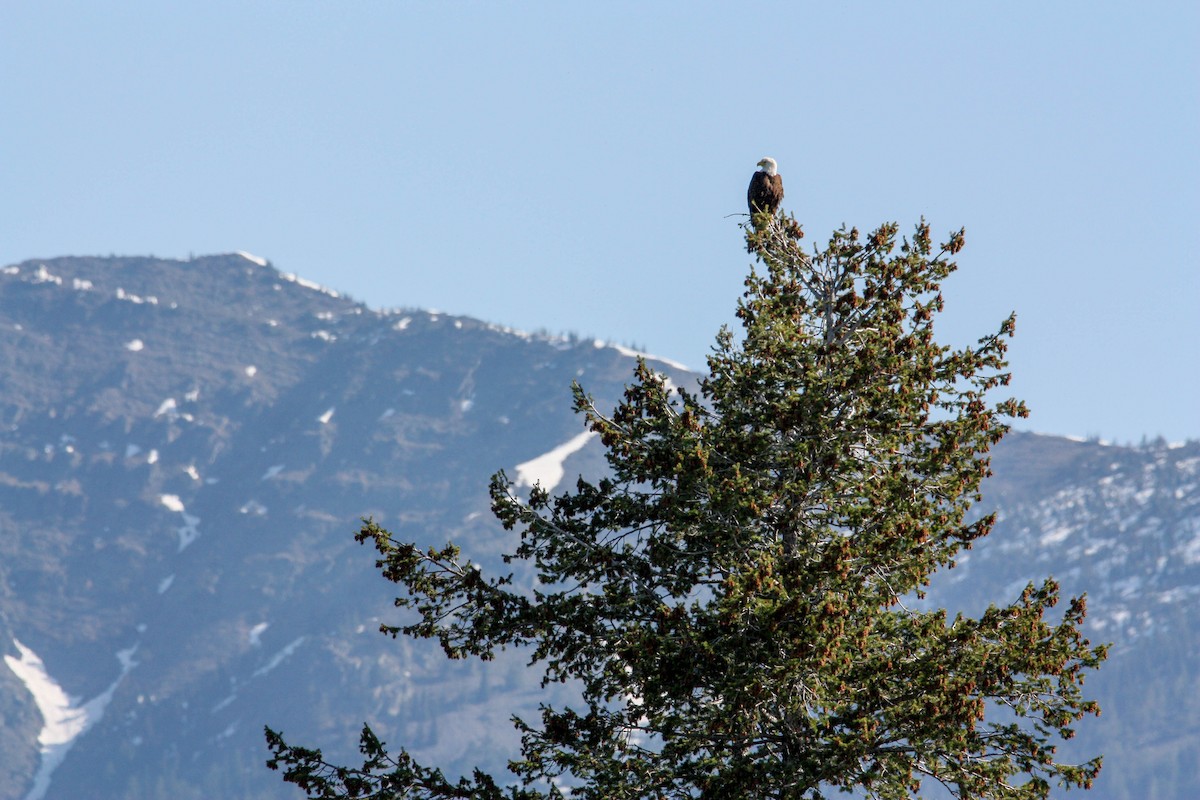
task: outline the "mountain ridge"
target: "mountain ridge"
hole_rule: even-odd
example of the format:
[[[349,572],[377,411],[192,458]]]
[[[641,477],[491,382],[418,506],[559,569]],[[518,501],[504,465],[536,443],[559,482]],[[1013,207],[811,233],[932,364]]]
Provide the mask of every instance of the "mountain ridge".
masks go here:
[[[42,659],[47,677],[81,705],[112,691],[104,713],[74,739],[45,784],[45,798],[101,792],[107,797],[297,797],[263,766],[262,724],[349,760],[362,722],[449,771],[500,766],[514,741],[507,713],[544,699],[516,654],[486,668],[476,662],[446,664],[437,647],[373,635],[380,621],[395,622],[394,589],[373,570],[373,554],[351,541],[361,517],[371,516],[404,538],[436,545],[452,538],[488,568],[513,541],[488,514],[487,479],[550,455],[565,479],[603,469],[602,449],[570,409],[569,385],[578,379],[602,408],[613,406],[631,375],[635,354],[594,340],[525,334],[468,318],[411,309],[378,311],[242,253],[178,260],[141,257],[36,259],[0,269],[0,574],[0,653],[25,665],[27,651]],[[1153,778],[1180,792],[1200,785],[1181,756],[1200,746],[1197,663],[1200,647],[1194,610],[1200,585],[1200,443],[1125,447],[1013,431],[996,450],[982,506],[1001,508],[997,531],[933,585],[937,599],[966,608],[1002,598],[1023,580],[1058,573],[1067,593],[1088,591],[1093,600],[1089,636],[1117,641],[1113,659],[1094,679],[1111,697],[1093,736],[1085,720],[1081,745],[1120,750],[1121,739],[1150,742],[1145,765],[1128,753],[1110,759],[1094,797],[1132,797]],[[45,722],[30,689],[7,659],[0,676],[0,800],[29,797],[39,768]],[[650,363],[683,386],[696,376],[658,358]],[[1153,692],[1121,696],[1108,673],[1126,686],[1144,682]],[[1153,714],[1176,721],[1175,734],[1155,730]],[[1111,707],[1123,727],[1106,727]]]

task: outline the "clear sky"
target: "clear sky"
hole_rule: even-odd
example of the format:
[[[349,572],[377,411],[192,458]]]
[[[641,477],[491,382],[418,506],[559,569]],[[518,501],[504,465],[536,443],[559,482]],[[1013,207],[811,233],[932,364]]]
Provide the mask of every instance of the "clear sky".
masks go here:
[[[963,345],[993,330],[1011,309],[1018,312],[1013,388],[1034,410],[1024,429],[1129,442],[1160,434],[1173,441],[1200,436],[1200,3],[1187,2],[843,3],[716,3],[82,2],[38,1],[0,5],[0,264],[60,255],[149,254],[176,258],[242,249],[376,307],[429,307],[529,330],[568,331],[636,346],[700,369],[720,325],[729,323],[749,262],[738,227],[748,178],[763,155],[777,158],[792,210],[815,241],[843,222],[867,230],[888,219],[909,227],[924,214],[939,233],[966,226],[967,245],[947,286],[942,338]]]

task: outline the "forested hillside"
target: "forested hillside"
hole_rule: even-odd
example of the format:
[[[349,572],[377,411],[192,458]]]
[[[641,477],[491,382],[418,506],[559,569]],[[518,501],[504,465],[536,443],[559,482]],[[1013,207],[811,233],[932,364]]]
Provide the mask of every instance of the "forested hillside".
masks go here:
[[[117,798],[298,797],[265,768],[264,723],[348,759],[362,723],[450,770],[501,766],[516,746],[508,715],[545,699],[518,652],[491,664],[447,663],[436,646],[380,636],[378,623],[397,621],[393,588],[374,569],[374,554],[352,540],[366,515],[412,540],[436,545],[452,538],[480,562],[495,564],[514,542],[488,514],[487,479],[496,470],[549,484],[602,468],[599,449],[570,410],[570,384],[578,379],[603,407],[614,405],[636,364],[631,351],[590,340],[527,335],[468,319],[414,310],[381,312],[286,274],[245,253],[178,261],[149,258],[67,258],[11,265],[0,273],[0,649],[0,798]],[[1200,623],[1200,443],[1122,447],[1017,432],[999,445],[982,507],[1000,509],[995,532],[934,582],[935,601],[975,610],[1018,593],[1028,580],[1055,574],[1066,594],[1089,593],[1088,635],[1114,644],[1110,659],[1087,686],[1104,708],[1101,718],[1083,726],[1080,749],[1107,754],[1093,798],[1200,797]],[[694,378],[676,364],[650,361],[680,386]]]

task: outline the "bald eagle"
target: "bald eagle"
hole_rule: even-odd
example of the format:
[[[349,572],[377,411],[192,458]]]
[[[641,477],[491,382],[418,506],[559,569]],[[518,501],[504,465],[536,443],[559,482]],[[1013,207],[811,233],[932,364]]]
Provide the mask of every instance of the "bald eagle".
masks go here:
[[[773,158],[765,157],[758,162],[760,169],[753,174],[747,193],[747,201],[751,217],[759,213],[774,215],[780,204],[784,195],[782,180],[777,171],[777,163]]]

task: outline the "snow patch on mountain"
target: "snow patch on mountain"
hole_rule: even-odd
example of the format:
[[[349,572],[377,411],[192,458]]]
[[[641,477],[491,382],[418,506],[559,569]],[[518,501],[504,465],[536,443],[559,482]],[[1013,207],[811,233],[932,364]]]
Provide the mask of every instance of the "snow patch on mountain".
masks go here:
[[[602,340],[597,339],[592,343],[597,349],[608,348],[615,350],[622,355],[633,358],[642,358],[648,361],[660,363],[672,368],[685,371],[690,370],[687,366],[679,362]]]
[[[210,713],[214,714],[233,703],[237,698],[237,694],[233,693],[225,697],[212,708]]]
[[[179,551],[181,552],[199,536],[198,525],[200,521],[199,517],[189,514],[180,498],[173,494],[162,494],[160,498],[160,504],[172,511],[181,514],[184,524],[177,529],[179,540]]]
[[[163,400],[153,415],[156,418],[166,415],[170,418],[176,414],[177,402],[174,398],[168,398]]]
[[[1047,545],[1060,542],[1067,538],[1073,533],[1074,529],[1069,526],[1061,526],[1043,532],[1040,540],[1042,545]]]
[[[253,626],[248,633],[247,636],[249,644],[256,647],[261,645],[261,635],[269,627],[269,623],[265,622],[261,622]]]
[[[246,514],[254,516],[265,516],[268,512],[268,508],[258,501],[254,499],[249,500],[238,508],[239,514]]]
[[[284,280],[294,283],[305,288],[320,292],[334,298],[339,298],[340,294],[336,291],[309,280],[300,277],[293,273],[281,273],[280,277]]]
[[[136,305],[146,304],[151,305],[157,305],[159,301],[156,296],[147,296],[143,297],[138,295],[126,292],[122,287],[117,287],[115,294],[117,299],[132,303]]]
[[[258,677],[267,674],[278,666],[287,658],[306,640],[307,636],[300,636],[273,655],[271,659],[262,667],[258,669],[253,673],[252,677]]]
[[[564,463],[567,457],[583,448],[596,434],[589,430],[581,433],[559,446],[544,454],[516,466],[517,485],[529,487],[539,484],[546,491],[552,491],[562,481],[564,474]]]
[[[138,664],[132,659],[138,645],[118,652],[116,656],[122,668],[121,673],[107,689],[88,702],[79,705],[79,698],[69,696],[58,682],[48,673],[41,658],[31,649],[14,638],[13,642],[21,657],[4,656],[5,662],[32,695],[43,719],[43,727],[38,738],[41,760],[32,788],[25,796],[25,800],[40,800],[48,791],[53,773],[62,762],[76,740],[101,719],[117,687],[132,668]]]
[[[36,284],[45,283],[52,283],[56,285],[62,285],[63,279],[59,276],[53,274],[49,272],[44,264],[40,264],[33,274],[31,282]]]
[[[238,250],[235,254],[259,266],[264,267],[268,267],[268,261],[265,259],[250,253],[246,251]]]

